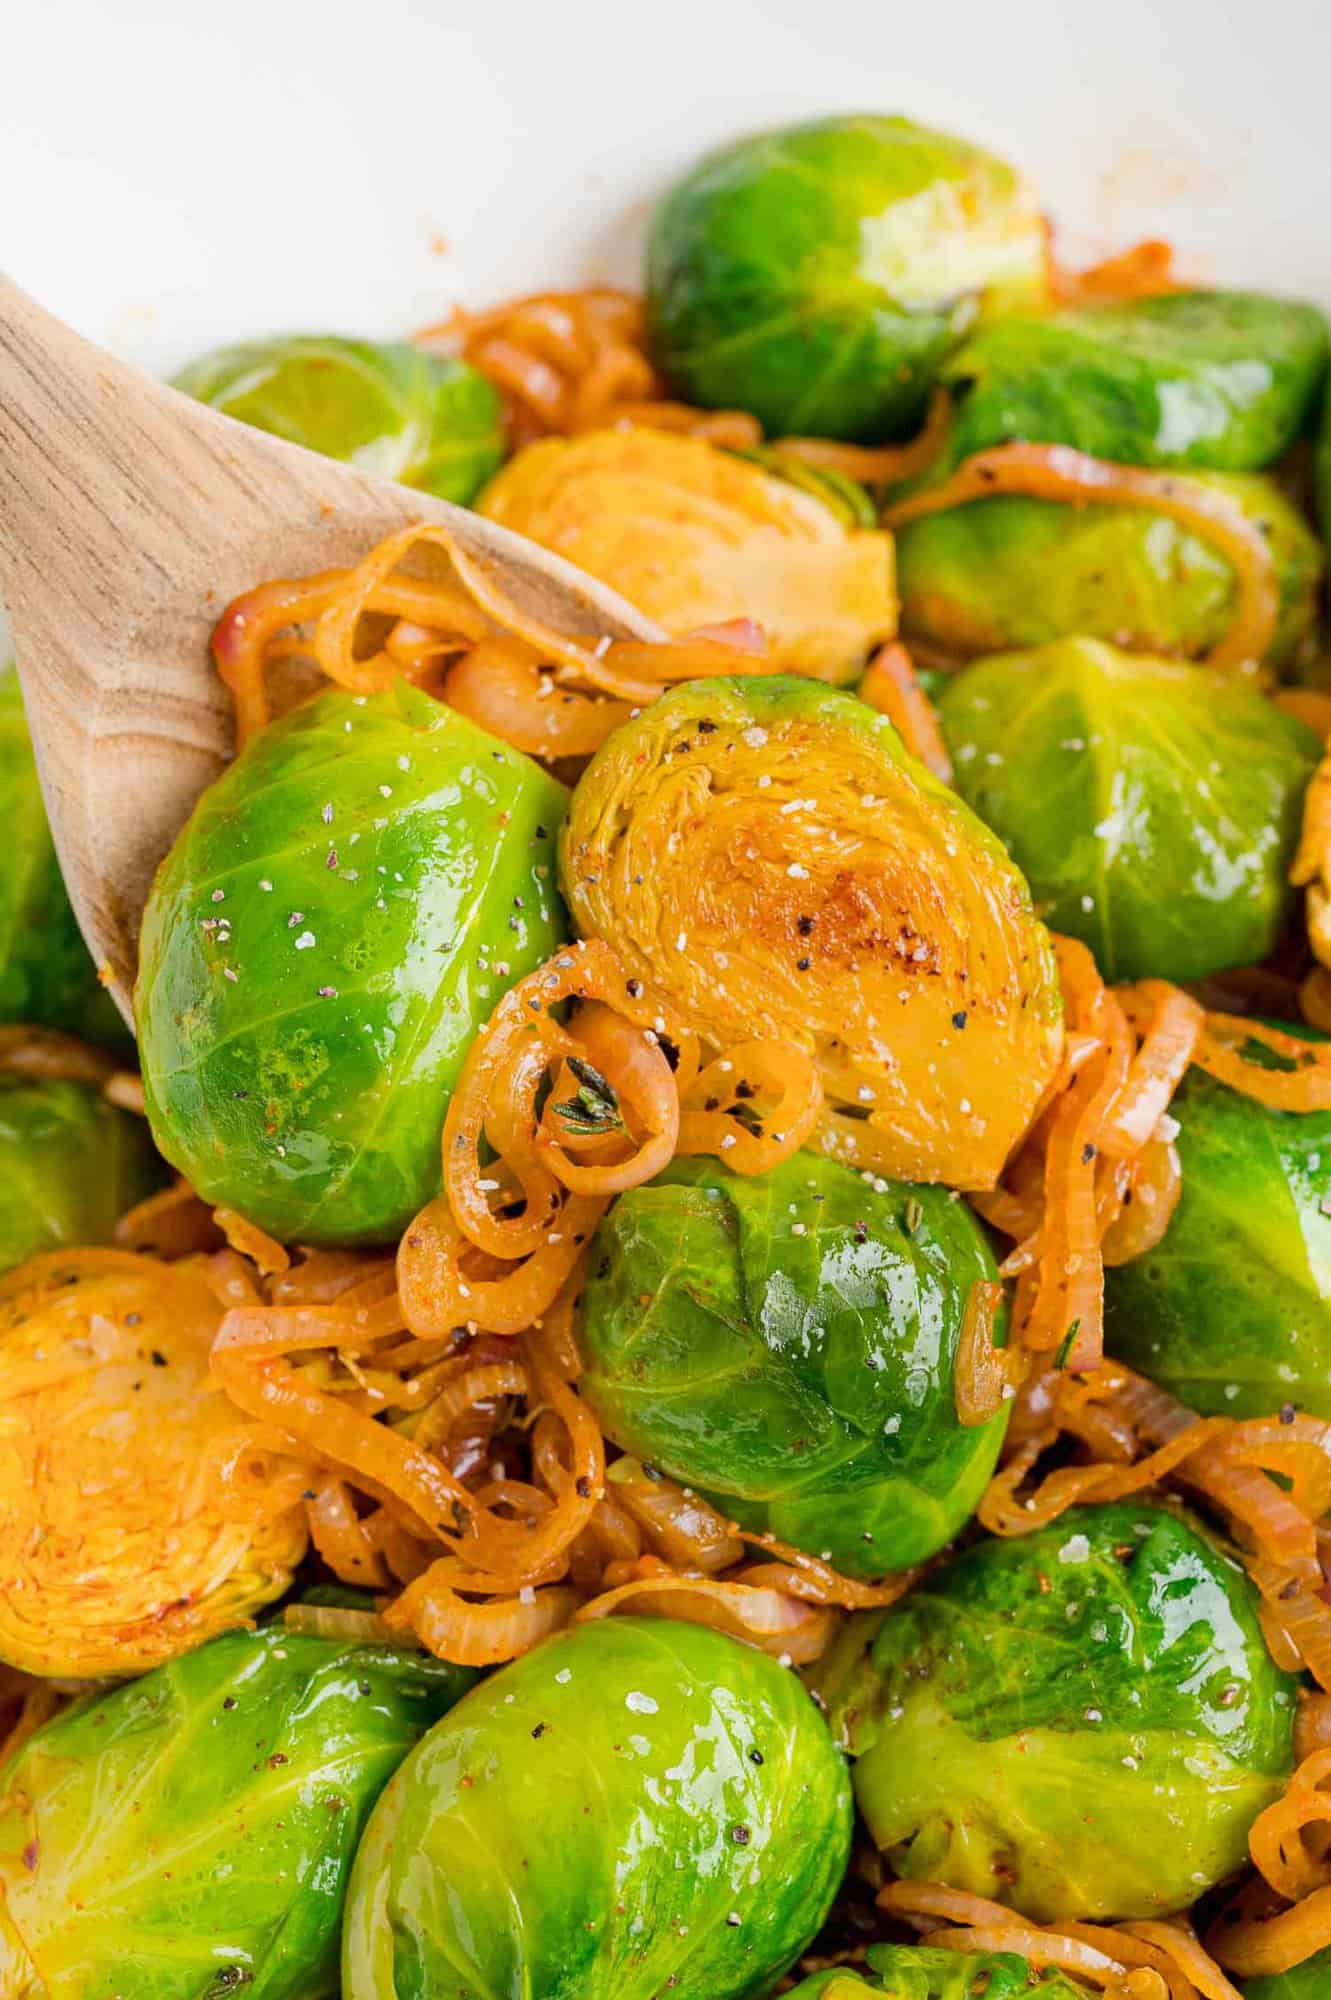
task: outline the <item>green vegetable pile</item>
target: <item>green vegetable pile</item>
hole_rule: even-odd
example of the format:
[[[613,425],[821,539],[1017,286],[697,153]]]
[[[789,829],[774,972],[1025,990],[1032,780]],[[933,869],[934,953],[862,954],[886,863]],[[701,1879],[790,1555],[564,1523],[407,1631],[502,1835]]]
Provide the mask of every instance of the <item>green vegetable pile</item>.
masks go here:
[[[490,575],[445,614],[419,543],[361,607],[340,652],[314,620],[269,634],[272,707],[161,858],[142,924],[132,1043],[84,946],[56,856],[16,677],[0,680],[0,2000],[1200,2000],[1324,2000],[1331,1986],[1322,1742],[1331,1674],[1331,686],[1322,597],[1331,500],[1329,329],[1314,304],[1182,283],[1153,245],[1078,277],[1059,268],[1035,193],[984,145],[867,112],[743,136],[686,168],[649,219],[643,304],[600,290],[456,317],[456,350],[319,332],[229,344],[186,365],[175,387],[230,419],[507,524],[623,591],[687,654],[541,630]]]

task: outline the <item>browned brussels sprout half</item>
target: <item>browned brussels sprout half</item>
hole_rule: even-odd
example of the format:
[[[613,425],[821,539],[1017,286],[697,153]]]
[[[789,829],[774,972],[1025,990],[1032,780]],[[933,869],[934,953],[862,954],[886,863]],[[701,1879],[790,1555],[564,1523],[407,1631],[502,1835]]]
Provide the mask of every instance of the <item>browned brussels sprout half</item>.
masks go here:
[[[817,1933],[846,1868],[853,1815],[845,1766],[797,1677],[763,1654],[702,1626],[667,1620],[613,1618],[572,1628],[481,1683],[409,1756],[376,1806],[353,1871],[344,1936],[344,2000],[414,2000],[428,1994],[537,1995],[556,2000],[742,2000],[767,1993]]]
[[[65,1245],[108,1243],[120,1214],[162,1185],[166,1171],[155,1154],[142,1120],[113,1108],[91,1087],[74,1081],[28,1082],[0,1076],[0,1274],[37,1252]]]
[[[222,1312],[199,1259],[168,1264],[118,1250],[77,1248],[40,1255],[0,1279],[0,1661],[37,1675],[79,1680],[142,1673],[247,1620],[286,1590],[308,1544],[299,1464],[274,1458],[272,1433],[262,1440],[210,1378],[209,1355]]]
[[[1061,1005],[1048,935],[1032,914],[1027,887],[999,844],[955,794],[906,753],[892,725],[850,694],[791,676],[704,680],[671,691],[613,733],[582,774],[561,837],[561,880],[580,932],[608,940],[633,976],[647,981],[695,1031],[720,1049],[758,1037],[796,1041],[817,1058],[828,1106],[815,1142],[824,1151],[881,1174],[966,1188],[991,1185],[1033,1116],[1062,1049]]]
[[[822,474],[805,467],[800,485],[769,468],[783,465],[778,455],[756,464],[697,439],[625,426],[570,439],[551,438],[529,445],[492,481],[481,498],[479,511],[539,542],[612,586],[674,636],[743,616],[762,624],[775,666],[842,683],[859,672],[871,647],[895,634],[896,610],[891,539],[870,520],[845,520],[847,494]]]
[[[6,859],[0,874],[0,1023],[27,1023],[71,1032],[110,1047],[128,1046],[127,1032],[113,1001],[101,985],[70,905],[49,829],[17,677],[0,662],[0,822],[5,827]]]
[[[1326,361],[1328,326],[1316,307],[1249,293],[1185,292],[1038,317],[1020,315],[995,319],[975,333],[942,370],[954,403],[944,462],[952,466],[976,452],[1012,440],[1066,445],[1115,463],[1255,473],[1281,457],[1304,428]]]
[[[409,343],[379,343],[322,335],[295,335],[233,345],[198,358],[175,378],[175,387],[238,420],[381,477],[421,488],[447,500],[466,505],[503,459],[503,439],[499,397],[490,382],[460,359],[433,354]]]
[[[1256,1591],[1242,1571],[1185,1519],[1151,1505],[1124,1502],[1073,1510],[1048,1527],[1016,1540],[984,1539],[922,1582],[898,1607],[853,1619],[814,1674],[839,1739],[853,1755],[856,1797],[871,1832],[900,1875],[940,1882],[1009,1903],[1040,1922],[1099,1917],[1140,1918],[1182,1910],[1245,1863],[1251,1822],[1279,1795],[1291,1769],[1295,1681],[1275,1668],[1262,1639]]]
[[[1077,506],[1007,494],[905,522],[896,539],[903,632],[957,660],[1082,634],[1147,653],[1198,658],[1221,642],[1233,622],[1238,599],[1234,569],[1222,553],[1183,524],[1144,508],[1099,504]],[[1274,563],[1280,610],[1266,664],[1282,671],[1300,661],[1315,628],[1323,552],[1305,520],[1276,484],[1265,476],[1190,472],[1189,482],[1229,496],[1260,527]]]
[[[681,1162],[656,1182],[621,1196],[598,1232],[590,1255],[579,1336],[588,1367],[580,1388],[618,1445],[708,1493],[727,1514],[865,1577],[907,1568],[935,1553],[965,1524],[994,1468],[1006,1418],[965,1429],[957,1419],[953,1364],[971,1285],[997,1276],[991,1253],[970,1211],[940,1188],[867,1183],[848,1167],[802,1153],[762,1176],[742,1180],[710,1162]]]
[[[45,1726],[7,1767],[0,1807],[0,1992],[19,2000],[59,1994],[70,2000],[189,2000],[240,1993],[253,2000],[332,2000],[338,1992],[338,1947],[343,1901],[358,1838],[378,1793],[408,1750],[472,1683],[473,1673],[420,1653],[291,1633],[279,1628],[229,1635],[129,1685],[86,1698]]]
[[[1179,1201],[1164,1238],[1148,1253],[1106,1274],[1106,1339],[1111,1351],[1203,1413],[1267,1418],[1288,1404],[1331,1417],[1331,1113],[1294,1114],[1268,1109],[1193,1069],[1172,1101],[1183,1178]]]
[[[980,660],[945,684],[937,706],[962,796],[1005,843],[1030,885],[1037,908],[1053,930],[1080,938],[1092,949],[1105,978],[1189,980],[1263,960],[1275,948],[1293,901],[1287,873],[1299,835],[1304,793],[1321,752],[1315,734],[1242,681],[1189,664],[1127,654],[1090,639],[1068,639],[1034,651]]]
[[[449,1093],[473,1036],[507,988],[549,956],[564,933],[552,872],[553,839],[566,794],[540,767],[429,697],[401,683],[395,691],[367,699],[332,690],[261,732],[202,798],[159,874],[145,915],[136,1003],[146,1096],[157,1143],[205,1198],[234,1207],[283,1239],[344,1244],[392,1241],[440,1184],[439,1138]]]
[[[1031,194],[1012,168],[966,141],[923,128],[900,116],[834,117],[757,135],[708,155],[666,196],[651,225],[648,272],[650,330],[655,356],[673,386],[693,403],[749,409],[772,435],[807,432],[830,437],[880,439],[904,434],[917,421],[936,371],[982,313],[1042,301],[1047,286],[1045,227]]]

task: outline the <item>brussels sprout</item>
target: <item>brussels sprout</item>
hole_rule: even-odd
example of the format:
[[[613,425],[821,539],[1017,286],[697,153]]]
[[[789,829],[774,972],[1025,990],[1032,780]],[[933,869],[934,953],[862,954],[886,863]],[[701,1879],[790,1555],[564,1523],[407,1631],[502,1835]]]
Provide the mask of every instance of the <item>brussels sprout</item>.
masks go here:
[[[1042,302],[1047,286],[1044,224],[1030,192],[1010,166],[965,141],[919,127],[903,117],[838,116],[752,137],[708,155],[667,195],[651,224],[648,271],[650,335],[657,360],[678,392],[704,406],[737,406],[753,412],[769,432],[872,439],[902,435],[917,421],[936,371],[982,313]]]
[[[1198,657],[1219,642],[1232,622],[1237,599],[1233,568],[1215,548],[1162,514],[1118,506],[1073,506],[1019,496],[1001,496],[908,521],[896,537],[903,631],[959,659],[1083,634],[1149,653]],[[1315,630],[1321,548],[1297,509],[1270,480],[1252,475],[1189,474],[1190,481],[1231,494],[1264,530],[1275,565],[1280,596],[1280,619],[1266,659],[1273,668],[1294,663]]]
[[[957,1419],[952,1365],[970,1286],[998,1275],[988,1246],[969,1209],[936,1187],[870,1185],[846,1166],[802,1153],[756,1179],[739,1179],[711,1161],[680,1162],[658,1181],[622,1196],[599,1229],[590,1255],[579,1338],[588,1364],[580,1389],[615,1443],[712,1495],[729,1515],[867,1577],[907,1568],[937,1552],[968,1519],[994,1468],[1007,1416],[966,1429]]]
[[[244,1621],[285,1591],[308,1543],[297,1465],[272,1459],[272,1434],[258,1432],[211,1382],[208,1357],[222,1312],[199,1260],[170,1264],[112,1249],[72,1249],[40,1255],[0,1279],[0,1661],[37,1675],[81,1679],[142,1673]]]
[[[479,511],[560,554],[610,585],[675,636],[745,615],[763,624],[775,665],[831,680],[854,678],[871,648],[896,630],[892,540],[869,520],[869,532],[844,522],[845,497],[809,468],[803,487],[698,439],[646,429],[623,428],[537,442],[523,449],[484,491]]]
[[[549,867],[565,792],[536,765],[428,696],[405,685],[369,700],[330,691],[261,732],[200,802],[158,876],[144,919],[136,1005],[147,1107],[160,1148],[206,1199],[234,1206],[282,1239],[345,1245],[393,1240],[440,1184],[439,1137],[448,1096],[472,1037],[506,988],[550,955],[564,933]]]
[[[852,1815],[846,1769],[797,1678],[768,1657],[704,1627],[667,1620],[616,1618],[572,1628],[483,1682],[408,1756],[372,1815],[353,1870],[344,1937],[344,2000],[399,2000],[455,1992],[568,2000],[722,2000],[764,1994],[815,1936],[847,1867]]]
[[[291,1634],[278,1629],[225,1636],[130,1685],[85,1699],[46,1725],[7,1766],[0,1815],[0,1992],[24,2000],[58,1994],[67,2000],[192,2000],[242,1989],[255,2000],[321,2000],[338,1994],[338,1944],[342,1905],[357,1840],[377,1795],[409,1749],[470,1685],[474,1675],[423,1654]]]
[[[1154,1249],[1106,1274],[1106,1335],[1112,1351],[1193,1407],[1209,1415],[1268,1416],[1289,1402],[1331,1419],[1331,1218],[1323,1204],[1331,1204],[1331,1113],[1293,1114],[1270,1110],[1193,1069],[1171,1102],[1182,1172],[1180,1200],[1164,1237]]]
[[[976,332],[942,370],[954,398],[945,462],[953,466],[977,451],[1012,440],[1069,445],[1100,458],[1121,463],[1254,473],[1279,458],[1299,436],[1321,381],[1327,350],[1327,321],[1316,307],[1245,293],[1180,293],[1046,316],[999,318]]]
[[[152,1149],[143,1122],[111,1107],[93,1089],[72,1081],[27,1082],[0,1076],[0,1273],[36,1252],[65,1245],[108,1243],[119,1215],[163,1183],[164,1171]]]
[[[1254,1978],[1243,1983],[1244,2000],[1325,2000],[1325,1996],[1331,1989],[1331,1948],[1323,1950],[1301,1964],[1281,1974]]]
[[[100,983],[70,905],[51,839],[17,677],[0,665],[0,823],[6,825],[10,859],[0,871],[0,1023],[24,1022],[64,1030],[112,1047],[127,1045],[126,1030],[112,999]]]
[[[684,684],[613,733],[582,774],[561,837],[561,877],[580,932],[609,940],[633,975],[648,980],[694,1029],[720,1049],[760,1037],[797,1041],[817,1058],[829,1106],[815,1142],[821,1149],[899,1179],[990,1186],[1030,1120],[1060,1056],[1061,1008],[1048,936],[1032,916],[1027,889],[999,843],[953,793],[906,753],[890,723],[851,695],[796,677],[756,676]]]
[[[424,489],[444,499],[466,505],[503,459],[503,434],[499,397],[490,382],[462,360],[435,355],[407,343],[379,343],[318,335],[294,335],[221,348],[194,361],[175,378],[174,387],[233,418],[381,477]]]
[[[1243,1864],[1251,1821],[1279,1794],[1292,1766],[1293,1679],[1276,1669],[1263,1644],[1255,1590],[1241,1570],[1188,1522],[1158,1507],[1126,1502],[1073,1510],[1051,1526],[1014,1541],[987,1538],[935,1573],[888,1613],[857,1617],[816,1671],[839,1739],[855,1754],[855,1795],[872,1834],[900,1874],[942,1882],[1001,1900],[1042,1921],[1095,1917],[1143,1918],[1182,1909]]]
[[[870,1995],[886,1996],[886,2000],[980,2000],[1060,2000],[1086,2000],[1086,1989],[1053,1969],[1035,1970],[1024,1957],[1014,1954],[962,1953],[938,1947],[882,1945],[869,1948],[864,1974],[847,1968],[823,1972],[795,1987],[787,2000],[864,2000]]]
[[[1037,650],[982,660],[949,681],[937,706],[962,796],[1004,842],[1029,883],[1038,910],[1055,931],[1078,937],[1092,949],[1105,978],[1190,980],[1262,960],[1275,948],[1293,899],[1287,872],[1299,836],[1303,796],[1322,751],[1316,734],[1241,681],[1192,665],[1121,652],[1095,640],[1069,638]]]

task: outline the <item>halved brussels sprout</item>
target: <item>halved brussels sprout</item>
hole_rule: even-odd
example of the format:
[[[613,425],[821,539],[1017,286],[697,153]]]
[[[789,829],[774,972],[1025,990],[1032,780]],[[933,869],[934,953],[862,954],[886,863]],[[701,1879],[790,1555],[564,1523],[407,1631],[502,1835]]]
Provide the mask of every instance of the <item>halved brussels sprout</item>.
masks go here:
[[[1128,464],[1255,472],[1277,460],[1300,435],[1320,383],[1327,355],[1327,320],[1316,307],[1256,294],[1228,292],[1178,293],[1044,316],[997,318],[975,333],[942,370],[954,401],[944,460],[949,467],[976,452],[1012,440],[1068,445],[1102,459]]]
[[[236,419],[384,478],[421,488],[447,500],[466,505],[503,459],[503,434],[499,397],[490,382],[462,360],[436,355],[408,343],[377,343],[328,335],[294,335],[231,345],[198,358],[175,377],[174,387]]]
[[[200,801],[158,876],[144,917],[136,1005],[146,1098],[157,1144],[206,1199],[233,1206],[281,1238],[336,1245],[393,1240],[440,1184],[439,1137],[449,1092],[472,1038],[502,994],[555,949],[564,929],[552,875],[553,835],[567,796],[537,765],[418,690],[404,685],[369,699],[331,690],[260,733]]]
[[[891,538],[884,533],[849,529],[822,497],[701,440],[647,429],[623,428],[528,444],[486,488],[479,511],[546,546],[613,587],[674,636],[745,615],[759,621],[768,637],[774,665],[841,682],[856,676],[870,649],[897,629]]]
[[[47,821],[17,676],[0,664],[0,824],[4,824],[8,858],[0,875],[0,1023],[28,1023],[63,1030],[112,1047],[128,1044],[127,1032],[113,1001],[101,985],[70,905]]]
[[[865,1972],[845,1968],[823,1972],[799,1984],[789,1995],[787,2000],[866,2000],[866,1996],[880,1996],[880,2000],[990,2000],[1086,2000],[1086,1989],[1054,1969],[1034,1969],[1026,1958],[1010,1953],[966,1953],[930,1946],[879,1945],[869,1948]]]
[[[165,1264],[124,1252],[94,1249],[51,1252],[0,1278],[0,1660],[34,1674],[80,1679],[141,1673],[246,1620],[287,1588],[308,1542],[299,1499],[247,1422],[209,1380],[209,1350],[222,1314],[203,1271],[188,1263]]]
[[[1081,634],[1147,653],[1199,657],[1218,643],[1232,624],[1236,603],[1235,571],[1222,553],[1171,519],[1145,509],[1098,505],[1074,506],[1019,496],[999,496],[908,521],[896,536],[903,632],[959,660]],[[1267,661],[1274,669],[1288,667],[1300,655],[1315,629],[1323,553],[1300,513],[1273,482],[1257,475],[1188,474],[1190,481],[1230,494],[1262,529],[1275,562],[1281,609]]]
[[[1182,1172],[1180,1199],[1165,1235],[1152,1251],[1106,1273],[1106,1340],[1112,1351],[1200,1412],[1240,1417],[1268,1417],[1288,1403],[1331,1419],[1331,1213],[1331,1113],[1294,1114],[1271,1110],[1193,1069],[1171,1102]]]
[[[403,2000],[454,1992],[594,2000],[740,2000],[767,1992],[817,1933],[847,1866],[852,1814],[846,1769],[797,1677],[768,1657],[705,1627],[668,1620],[612,1618],[562,1633],[480,1684],[409,1756],[375,1808],[353,1870],[344,1937],[344,2000]]]
[[[1098,1917],[1142,1918],[1180,1910],[1243,1865],[1251,1822],[1280,1792],[1291,1767],[1295,1681],[1275,1668],[1262,1640],[1255,1587],[1193,1524],[1159,1507],[1124,1502],[1072,1510],[1051,1526],[1016,1540],[985,1539],[924,1580],[898,1607],[854,1619],[814,1673],[839,1739],[855,1756],[854,1791],[869,1829],[900,1874],[948,1884],[1006,1902],[1041,1922]]]
[[[166,1172],[152,1149],[144,1122],[110,1106],[95,1090],[73,1081],[26,1082],[0,1075],[0,1274],[37,1252],[74,1244],[108,1243],[120,1214],[161,1185]]]
[[[651,225],[648,272],[650,330],[654,354],[674,388],[696,404],[749,409],[768,431],[875,440],[904,434],[917,421],[936,371],[981,313],[1041,303],[1047,290],[1045,229],[1035,200],[1014,169],[968,142],[920,127],[900,116],[838,116],[754,136],[707,155],[665,198]]]
[[[745,461],[761,467],[783,481],[811,495],[831,510],[847,529],[871,529],[879,526],[879,511],[867,486],[835,467],[813,464],[779,443],[736,449],[734,454]]]
[[[848,1167],[803,1153],[755,1179],[739,1179],[712,1161],[681,1161],[656,1182],[623,1195],[601,1225],[588,1260],[579,1338],[588,1367],[579,1388],[616,1444],[713,1496],[728,1516],[827,1558],[848,1574],[873,1576],[909,1567],[937,1552],[967,1521],[994,1468],[1007,1414],[972,1429],[957,1419],[953,1366],[970,1287],[998,1275],[987,1243],[970,1210],[938,1188],[867,1183]]]
[[[1322,752],[1316,735],[1244,682],[1194,665],[1129,654],[1094,640],[1070,638],[1039,649],[981,660],[947,682],[937,708],[963,798],[1005,843],[1050,928],[1086,942],[1106,979],[1193,979],[1265,959],[1276,946],[1293,900],[1287,873],[1299,837],[1304,793]]]
[[[852,696],[797,677],[753,677],[696,682],[675,689],[613,734],[589,764],[574,794],[561,839],[561,877],[580,932],[609,940],[633,975],[646,979],[694,1029],[719,1048],[761,1037],[787,1038],[816,1053],[830,1107],[816,1142],[822,1149],[903,1179],[972,1187],[992,1185],[1048,1085],[1061,1051],[1061,1007],[1048,936],[1032,915],[1027,888],[999,844],[953,793],[907,755],[889,722]]]
[[[1254,1978],[1243,1982],[1244,2000],[1324,2000],[1331,1987],[1331,1947],[1317,1953],[1303,1963],[1281,1974]]]
[[[343,1901],[356,1844],[374,1801],[409,1749],[472,1683],[474,1674],[417,1652],[331,1641],[272,1629],[229,1635],[123,1688],[89,1696],[45,1726],[6,1767],[0,1799],[0,1991],[11,2000],[106,2000],[195,2000],[242,1990],[256,2000],[329,2000],[338,1993],[338,1945]]]

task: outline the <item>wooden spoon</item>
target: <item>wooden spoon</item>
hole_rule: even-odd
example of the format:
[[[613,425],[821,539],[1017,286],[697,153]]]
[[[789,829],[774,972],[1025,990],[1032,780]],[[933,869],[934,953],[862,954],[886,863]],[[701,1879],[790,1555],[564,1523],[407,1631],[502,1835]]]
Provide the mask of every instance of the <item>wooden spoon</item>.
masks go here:
[[[231,705],[209,655],[209,635],[226,603],[263,580],[352,564],[384,536],[412,522],[445,521],[469,556],[486,567],[522,607],[570,636],[660,638],[662,632],[618,595],[531,542],[459,507],[357,471],[237,423],[123,365],[45,312],[0,276],[0,592],[6,600],[45,799],[70,899],[95,960],[128,1022],[141,915],[153,874],[199,795],[233,752]]]

